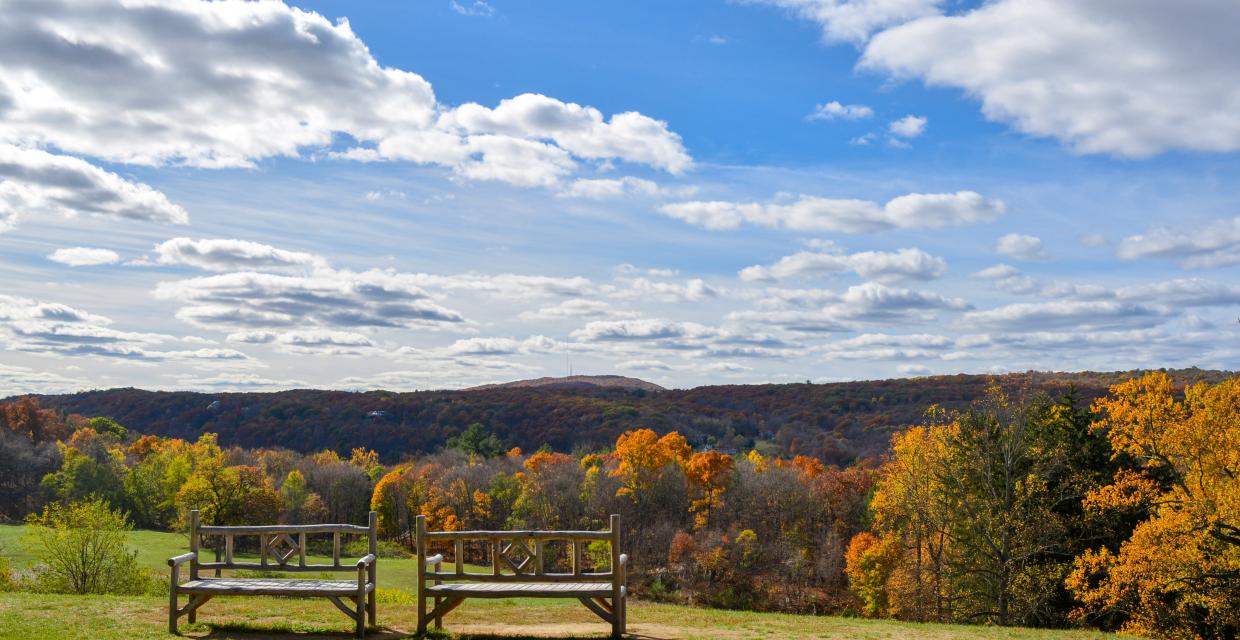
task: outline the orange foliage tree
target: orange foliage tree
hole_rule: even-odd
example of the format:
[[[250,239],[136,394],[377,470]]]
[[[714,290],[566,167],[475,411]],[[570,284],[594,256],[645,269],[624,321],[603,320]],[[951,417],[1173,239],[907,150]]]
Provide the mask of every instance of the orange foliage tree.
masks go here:
[[[694,523],[696,528],[703,528],[709,521],[711,511],[721,507],[729,478],[734,468],[734,460],[732,456],[715,451],[707,451],[693,454],[684,465],[686,479],[690,487],[696,494],[690,505],[690,511],[694,513]]]
[[[621,434],[616,441],[615,454],[619,462],[612,475],[622,478],[622,485],[616,495],[635,497],[648,490],[661,478],[667,466],[674,464],[683,464],[689,457],[691,450],[683,436],[675,432],[670,432],[660,438],[652,429],[639,429]]]

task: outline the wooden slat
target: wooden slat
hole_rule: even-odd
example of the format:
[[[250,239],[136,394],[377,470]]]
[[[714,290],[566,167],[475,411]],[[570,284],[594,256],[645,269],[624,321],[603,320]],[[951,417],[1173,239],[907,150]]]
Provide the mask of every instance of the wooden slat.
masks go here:
[[[340,572],[357,570],[355,566],[346,566],[326,564],[308,564],[304,566],[292,565],[281,567],[274,565],[266,565],[254,562],[244,562],[220,563],[206,562],[199,565],[200,569],[209,570],[218,569],[275,570],[282,572]]]
[[[312,525],[274,525],[252,526],[203,526],[198,529],[201,534],[208,535],[245,535],[311,533],[350,533],[357,534],[368,533],[369,527],[347,524],[314,524]]]
[[[571,540],[575,539],[590,540],[610,540],[610,532],[602,531],[452,531],[450,532],[426,532],[427,539],[453,539],[478,540],[495,539],[507,540],[530,539],[553,540]]]
[[[222,595],[281,595],[304,596],[324,596],[328,595],[355,596],[358,590],[358,583],[354,580],[331,581],[327,580],[227,578],[202,580],[186,582],[177,589],[182,593]],[[366,585],[367,592],[373,589],[373,585]]]
[[[340,566],[341,552],[341,536],[339,532],[333,532],[333,562],[334,566],[338,567]]]
[[[612,573],[583,573],[579,574],[557,573],[545,573],[541,575],[512,574],[463,573],[428,571],[426,575],[427,579],[436,579],[450,581],[513,583],[528,582],[551,583],[575,583],[597,581],[611,581]]]
[[[542,576],[544,573],[544,542],[539,540],[540,541],[534,541],[534,571],[536,576]]]
[[[307,536],[306,532],[299,532],[298,537],[299,567],[306,567],[305,555],[306,557]]]
[[[234,555],[234,535],[225,535],[225,557],[224,562],[229,565],[233,563]]]
[[[612,595],[612,585],[604,582],[597,583],[582,583],[565,585],[533,583],[509,583],[447,584],[428,587],[428,593],[433,594],[488,598],[527,597],[544,597],[553,598],[576,597],[602,597]]]
[[[500,538],[494,538],[491,540],[492,558],[492,572],[493,576],[497,576],[501,575],[500,562],[503,557],[501,550]]]
[[[454,540],[454,551],[455,571],[457,575],[464,574],[464,541],[460,539]]]
[[[269,540],[266,534],[260,535],[261,561],[261,567],[266,568],[268,564],[268,548]]]

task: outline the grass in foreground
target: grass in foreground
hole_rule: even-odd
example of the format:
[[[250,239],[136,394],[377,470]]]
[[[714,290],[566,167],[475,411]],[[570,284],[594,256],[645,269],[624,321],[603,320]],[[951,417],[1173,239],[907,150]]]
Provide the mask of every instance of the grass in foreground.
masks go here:
[[[630,632],[634,638],[659,639],[743,640],[761,638],[785,638],[791,640],[1048,640],[1062,638],[1081,640],[1112,638],[1104,633],[945,625],[925,625],[887,621],[711,610],[635,601],[630,604]],[[166,639],[166,599],[148,597],[43,595],[24,593],[4,593],[0,595],[0,638],[122,640],[148,638]],[[352,623],[323,599],[217,598],[200,609],[198,624],[181,623],[182,636],[196,638],[348,638]],[[606,638],[609,628],[575,601],[543,600],[470,600],[447,617],[443,637],[470,640],[486,638]],[[379,626],[369,638],[406,638],[416,629],[416,609],[413,605],[379,604]]]
[[[735,640],[782,637],[791,640],[955,640],[1081,640],[1113,638],[1110,634],[1074,631],[917,624],[888,621],[715,610],[631,601],[629,618],[631,636],[648,640],[670,639]],[[158,597],[44,595],[27,593],[0,593],[0,638],[123,640],[134,638],[167,638],[167,599]],[[198,624],[181,623],[182,636],[198,638],[351,638],[352,623],[325,599],[257,598],[215,598],[199,611]],[[481,640],[485,638],[605,638],[610,628],[576,601],[531,599],[507,600],[470,600],[445,618],[446,638]],[[167,558],[186,552],[187,538],[180,534],[135,530],[130,536],[141,566],[165,573]],[[416,630],[416,605],[397,597],[398,605],[380,599],[377,629],[368,638],[406,638]],[[416,566],[413,560],[385,559],[380,561],[380,587],[410,593],[415,590]],[[34,559],[21,550],[20,539],[25,527],[0,525],[0,548],[17,568],[28,568]]]

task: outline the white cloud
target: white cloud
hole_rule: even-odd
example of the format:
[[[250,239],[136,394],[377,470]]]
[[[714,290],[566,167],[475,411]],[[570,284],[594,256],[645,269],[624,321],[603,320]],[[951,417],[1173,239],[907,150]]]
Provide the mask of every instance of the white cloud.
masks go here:
[[[106,249],[81,247],[59,248],[46,257],[50,260],[75,267],[82,266],[91,266],[113,264],[120,261],[120,256],[114,251]]]
[[[225,329],[317,326],[343,328],[370,327],[432,327],[457,325],[465,321],[461,315],[432,301],[413,276],[392,271],[371,270],[364,272],[337,271],[325,269],[308,276],[279,275],[250,272],[239,272],[160,283],[155,290],[156,298],[184,302],[175,317],[198,326]]]
[[[636,112],[618,113],[607,119],[595,108],[562,101],[539,94],[523,94],[503,101],[493,109],[474,103],[467,103],[443,114],[439,127],[483,138],[488,135],[522,137],[553,141],[562,149],[578,157],[590,159],[616,158],[661,168],[677,175],[692,166],[692,160],[684,149],[679,136],[668,130],[667,124]]]
[[[130,181],[77,158],[0,143],[0,232],[14,228],[20,216],[32,215],[58,215],[68,217],[85,214],[117,219],[185,224],[189,217],[182,208],[170,202],[164,194],[144,184]],[[0,76],[0,106],[4,103],[3,80]],[[7,112],[4,119],[0,119],[0,140],[8,117]],[[4,65],[0,56],[0,70]]]
[[[798,231],[825,231],[845,233],[860,233],[902,228],[933,228],[990,221],[1003,214],[1005,206],[1001,200],[989,200],[971,190],[952,193],[923,194],[914,193],[894,198],[881,206],[874,201],[803,196],[790,204],[770,203],[743,203],[724,201],[695,201],[663,205],[659,209],[662,213],[685,222],[714,230],[735,229],[743,223],[772,228],[781,228]]]
[[[67,356],[96,356],[116,359],[150,361],[176,360],[243,361],[248,357],[232,349],[206,348],[186,350],[161,350],[153,347],[168,343],[202,344],[208,341],[197,338],[154,333],[119,330],[111,327],[112,319],[58,303],[43,302],[14,296],[0,295],[0,343],[13,350],[35,353],[46,353]]]
[[[456,341],[446,349],[447,353],[454,356],[470,355],[475,356],[506,356],[536,353],[544,353],[554,349],[558,346],[558,342],[540,334],[521,340],[509,338],[485,337],[470,338]]]
[[[1000,263],[971,274],[975,277],[993,281],[995,287],[1001,290],[1017,294],[1026,294],[1033,293],[1039,290],[1038,284],[1031,278],[1025,275],[1014,267]]]
[[[570,299],[551,306],[543,307],[533,311],[522,312],[518,317],[523,320],[556,320],[614,316],[621,315],[631,315],[631,312],[621,312],[613,310],[607,302],[597,300],[579,299]]]
[[[1069,329],[1079,331],[1150,327],[1164,322],[1168,313],[1148,305],[1104,300],[1100,301],[1059,301],[1032,303],[1016,303],[994,309],[967,312],[960,318],[961,325],[965,327],[1017,332],[1040,331],[1059,329]]]
[[[1233,62],[1240,54],[1240,43],[1231,27],[1240,19],[1240,6],[1230,0],[1203,0],[1190,9],[1181,3],[1146,0],[1126,2],[1080,2],[1076,0],[996,0],[956,15],[925,15],[877,33],[866,47],[860,66],[907,78],[920,78],[929,85],[957,87],[981,101],[986,118],[1007,123],[1030,135],[1055,137],[1078,152],[1140,157],[1175,149],[1220,152],[1240,150],[1240,68]]]
[[[457,0],[450,0],[449,4],[449,8],[455,12],[462,15],[476,17],[489,17],[494,15],[495,11],[491,5],[482,0],[474,0],[471,2],[468,0],[461,2]]]
[[[844,105],[837,101],[832,101],[827,103],[816,105],[814,109],[806,118],[812,121],[827,121],[839,119],[848,120],[856,120],[869,118],[874,115],[873,109],[865,105]]]
[[[689,279],[683,283],[656,281],[646,278],[622,278],[617,280],[621,285],[609,287],[606,292],[613,298],[654,300],[672,303],[694,302],[717,296],[719,292],[700,278]]]
[[[696,323],[671,321],[659,319],[630,319],[625,320],[593,321],[572,333],[573,338],[583,341],[620,341],[637,340],[641,341],[688,337],[703,337],[715,334],[711,328]]]
[[[815,273],[851,271],[866,279],[887,282],[906,280],[930,280],[940,277],[947,269],[946,261],[915,248],[907,248],[892,252],[871,251],[848,254],[801,252],[784,257],[770,266],[750,266],[738,272],[743,281],[770,281]]]
[[[891,122],[888,127],[888,131],[894,136],[905,139],[909,139],[918,137],[922,135],[927,127],[928,119],[925,117],[910,115],[905,115],[907,116]]]
[[[938,13],[942,0],[747,0],[756,3],[769,4],[789,10],[800,18],[818,23],[822,28],[824,40],[830,42],[845,42],[862,43],[875,31],[916,18]]]
[[[1044,248],[1041,239],[1035,236],[1013,233],[1009,233],[999,238],[994,249],[998,254],[1018,260],[1033,261],[1045,261],[1053,258]]]
[[[1190,227],[1187,231],[1158,227],[1141,234],[1126,237],[1119,244],[1117,254],[1124,259],[1157,258],[1178,259],[1181,267],[1190,269],[1222,267],[1240,264],[1240,216],[1227,220],[1219,220],[1209,224]]]
[[[960,298],[950,298],[934,293],[886,286],[875,282],[867,282],[847,288],[843,294],[818,296],[816,300],[826,300],[826,305],[813,311],[785,310],[778,305],[762,305],[776,310],[746,311],[731,312],[727,316],[728,321],[737,325],[776,327],[800,333],[815,333],[852,331],[864,326],[899,324],[930,321],[936,318],[939,311],[961,311],[971,309],[971,304]]]
[[[459,176],[531,186],[553,184],[576,169],[577,160],[624,160],[680,173],[693,164],[679,137],[663,122],[632,111],[605,117],[596,109],[529,93],[504,101],[493,109],[470,103],[454,108],[437,103],[431,84],[414,72],[380,65],[344,19],[334,24],[320,15],[273,2],[224,2],[122,3],[115,0],[50,0],[10,5],[0,29],[0,102],[6,109],[0,124],[0,141],[45,147],[127,164],[246,168],[267,157],[296,157],[351,140],[355,146],[333,155],[360,160],[400,160],[451,167]],[[484,1],[456,5],[476,13],[488,10]]]
[[[261,243],[236,239],[206,239],[196,240],[186,237],[176,237],[155,246],[156,263],[170,265],[187,265],[210,271],[230,271],[260,269],[280,269],[309,270],[325,268],[329,265],[323,257],[312,254],[285,250]]]
[[[627,196],[654,197],[662,196],[683,197],[690,196],[698,190],[694,186],[675,187],[667,187],[650,180],[628,176],[615,179],[589,179],[583,178],[575,180],[557,194],[560,197],[598,200],[611,199]]]

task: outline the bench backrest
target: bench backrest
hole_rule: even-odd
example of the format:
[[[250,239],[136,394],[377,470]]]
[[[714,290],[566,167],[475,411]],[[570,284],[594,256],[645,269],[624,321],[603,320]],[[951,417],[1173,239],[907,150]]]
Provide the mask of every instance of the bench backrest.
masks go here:
[[[442,563],[442,556],[438,557],[439,562],[419,562],[419,586],[427,579],[438,581],[517,582],[613,582],[620,555],[620,534],[619,515],[613,514],[610,518],[610,529],[605,531],[453,531],[431,532],[426,530],[425,516],[416,516],[416,546],[419,559],[426,559],[432,546],[445,548],[451,544],[454,567],[452,571],[426,571],[426,565]],[[585,551],[590,542],[609,541],[611,560],[607,572],[585,571]],[[466,572],[464,564],[465,544],[480,543],[486,548],[491,563],[490,572]],[[562,542],[568,545],[568,572],[547,572],[546,546],[552,542]]]
[[[286,572],[309,571],[357,571],[357,566],[353,561],[342,565],[342,535],[367,536],[369,554],[377,554],[377,512],[370,512],[368,526],[343,524],[233,526],[201,526],[199,511],[193,509],[190,513],[190,551],[199,552],[201,539],[205,536],[222,536],[223,544],[214,545],[216,560],[205,562],[198,558],[191,562],[191,579],[198,579],[198,570],[214,570],[218,574],[221,569],[260,570]],[[313,534],[332,534],[331,564],[307,564],[307,537]],[[257,537],[260,560],[242,562],[234,559],[235,539],[244,536]]]

